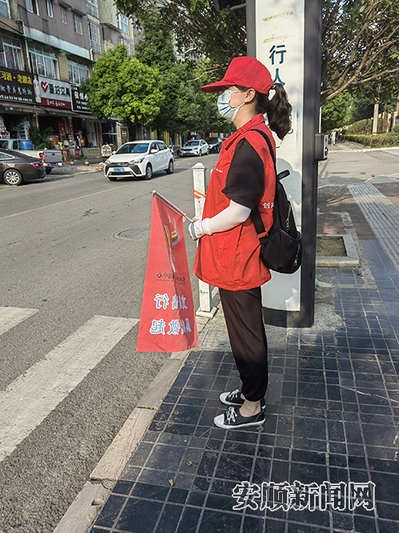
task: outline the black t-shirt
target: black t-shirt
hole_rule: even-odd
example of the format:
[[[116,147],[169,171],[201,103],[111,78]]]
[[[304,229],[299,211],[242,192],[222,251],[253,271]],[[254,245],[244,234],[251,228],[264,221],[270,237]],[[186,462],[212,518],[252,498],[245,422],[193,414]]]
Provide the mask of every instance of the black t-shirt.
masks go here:
[[[257,204],[264,192],[264,165],[262,160],[256,151],[246,139],[242,139],[236,146],[235,152],[232,159],[228,173],[225,186],[222,192],[228,196],[231,200],[252,210]]]

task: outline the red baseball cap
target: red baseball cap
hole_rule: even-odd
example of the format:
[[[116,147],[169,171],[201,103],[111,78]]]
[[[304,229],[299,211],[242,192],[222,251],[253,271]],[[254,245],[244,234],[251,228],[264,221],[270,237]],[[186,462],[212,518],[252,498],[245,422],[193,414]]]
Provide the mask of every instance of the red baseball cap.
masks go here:
[[[252,57],[244,56],[233,58],[222,80],[202,87],[201,88],[202,92],[209,93],[218,91],[223,87],[235,85],[252,88],[261,93],[268,94],[273,84],[273,80],[269,71],[260,61]]]

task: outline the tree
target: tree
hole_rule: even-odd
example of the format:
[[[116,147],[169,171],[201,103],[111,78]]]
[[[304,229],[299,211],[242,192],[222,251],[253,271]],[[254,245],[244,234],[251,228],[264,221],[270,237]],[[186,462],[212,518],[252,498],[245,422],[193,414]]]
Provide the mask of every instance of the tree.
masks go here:
[[[323,0],[322,73],[321,99],[322,104],[331,100],[341,93],[354,91],[365,85],[393,82],[394,86],[398,88],[399,58],[399,2],[395,0]],[[139,25],[145,21],[151,8],[157,7],[159,20],[169,28],[176,37],[176,43],[181,51],[190,50],[211,60],[209,71],[214,79],[223,74],[232,57],[246,54],[245,8],[227,12],[215,13],[212,0],[170,0],[161,3],[157,0],[116,0],[117,7],[128,15],[135,15]]]
[[[88,93],[88,104],[95,117],[102,118],[111,116],[126,120],[131,138],[135,138],[135,125],[147,125],[153,121],[158,114],[164,98],[160,88],[159,74],[157,70],[143,64],[136,58],[129,57],[125,46],[120,44],[104,53],[96,62],[93,77],[86,79],[81,88]]]
[[[161,3],[157,0],[116,0],[116,5],[120,11],[132,17],[139,28],[144,24],[156,9],[159,22],[164,25],[175,37],[177,47],[183,57],[198,57],[202,56],[211,60],[210,72],[216,77],[224,73],[233,56],[245,55],[246,49],[245,8],[227,12],[215,13],[212,0],[170,0]]]
[[[350,108],[350,123],[352,124],[361,120],[365,119],[369,119],[373,117],[374,107],[374,103],[375,99],[370,96],[371,95],[356,95],[351,97]]]
[[[206,73],[209,66],[209,60],[180,59],[176,56],[174,39],[169,29],[160,21],[156,9],[152,13],[148,13],[142,27],[142,37],[136,47],[136,57],[144,64],[156,67],[160,74],[160,88],[164,96],[159,113],[152,123],[154,129],[185,134],[191,131],[203,132],[216,131],[224,131],[220,124],[216,106],[215,98],[203,94],[200,90],[201,85],[212,81]]]
[[[323,38],[322,61],[322,103],[329,101],[341,93],[348,91],[354,92],[365,86],[379,88],[384,85],[390,85],[391,90],[399,89],[399,46],[399,3],[395,0],[324,0],[323,7]]]
[[[348,93],[344,94],[340,93],[337,97],[330,101],[325,104],[322,108],[322,131],[330,131],[334,129],[339,128],[347,124],[349,119],[349,112],[350,96]]]
[[[179,91],[182,72],[181,66],[177,61],[173,39],[170,33],[164,25],[159,23],[158,17],[149,15],[142,27],[143,32],[142,37],[136,46],[136,55],[137,59],[147,66],[156,67],[160,75],[160,82],[159,86],[163,96],[163,100],[161,104],[159,113],[151,124],[153,128],[162,131],[178,131],[177,108],[177,99]]]

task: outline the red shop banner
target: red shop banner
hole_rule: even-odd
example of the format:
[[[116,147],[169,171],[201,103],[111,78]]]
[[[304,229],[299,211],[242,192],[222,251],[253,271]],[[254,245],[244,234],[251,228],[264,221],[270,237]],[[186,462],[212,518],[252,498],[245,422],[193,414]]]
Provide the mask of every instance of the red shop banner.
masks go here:
[[[183,213],[154,191],[152,201],[152,217],[149,250],[139,330],[136,351],[141,352],[177,352],[191,349],[199,345],[195,315],[185,243],[184,234]]]

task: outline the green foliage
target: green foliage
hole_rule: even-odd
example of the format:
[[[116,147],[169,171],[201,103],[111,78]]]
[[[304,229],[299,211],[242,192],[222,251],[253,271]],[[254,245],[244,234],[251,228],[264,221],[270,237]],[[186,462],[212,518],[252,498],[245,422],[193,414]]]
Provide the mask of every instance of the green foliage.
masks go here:
[[[128,57],[125,45],[119,44],[113,49],[107,51],[96,61],[93,77],[86,80],[82,85],[82,89],[88,93],[88,104],[93,114],[99,118],[111,116],[126,120],[130,126],[134,124],[139,125],[149,125],[159,113],[164,97],[160,89],[160,82],[158,70],[143,64],[136,58]]]
[[[385,101],[392,93],[399,91],[399,65],[398,61],[399,23],[399,2],[395,0],[324,0],[323,5],[322,91],[322,103],[331,100],[338,94],[350,90],[351,92],[358,91],[365,87],[369,88],[378,101]]]
[[[344,131],[349,134],[353,134],[355,135],[362,134],[360,135],[372,134],[373,123],[373,119],[364,119],[354,123]],[[378,122],[377,132],[382,134],[383,124],[383,119],[379,117]]]
[[[353,124],[363,119],[367,119],[373,117],[374,111],[374,106],[375,98],[372,97],[372,95],[367,95],[369,96],[359,94],[361,95],[355,95],[351,97],[350,108],[350,118],[349,122]]]
[[[215,13],[213,0],[170,0],[162,3],[157,0],[116,0],[116,4],[119,10],[133,17],[138,26],[144,25],[155,9],[160,23],[175,36],[177,48],[184,59],[202,56],[211,59],[211,72],[217,77],[224,73],[233,56],[246,55],[245,9],[239,9],[228,12]]]
[[[346,131],[349,134],[371,134],[372,132],[373,120],[371,119],[363,119],[352,124]]]
[[[350,94],[339,94],[335,99],[330,101],[323,105],[322,110],[322,131],[326,132],[335,129],[339,128],[347,124],[349,120],[349,112]]]
[[[147,17],[143,23],[143,36],[136,48],[136,57],[144,64],[157,68],[160,74],[160,86],[164,99],[160,107],[160,112],[151,124],[152,128],[162,131],[176,132],[182,134],[197,131],[204,134],[211,131],[223,132],[226,125],[221,126],[214,96],[210,97],[201,92],[200,87],[211,81],[207,71],[209,67],[209,61],[199,60],[183,60],[176,58],[174,40],[170,32],[160,20],[155,11],[152,13],[147,13]],[[227,125],[230,132],[231,127]]]
[[[29,129],[29,137],[35,149],[40,150],[46,148],[51,148],[51,143],[48,138],[54,134],[53,129],[50,127],[43,131],[38,128],[31,126]]]
[[[351,134],[344,132],[340,137],[341,139],[358,143],[373,148],[399,146],[399,136],[398,132],[383,133],[374,135]]]
[[[322,7],[323,26],[322,45],[322,104],[334,99],[340,93],[358,91],[367,86],[371,89],[374,96],[378,94],[378,101],[385,102],[388,96],[399,91],[399,4],[398,0],[323,0]],[[246,54],[246,9],[238,9],[228,12],[215,13],[212,0],[171,0],[160,2],[156,0],[115,0],[119,10],[134,17],[138,26],[145,24],[155,7],[159,23],[176,36],[176,45],[183,58],[206,56],[210,61],[208,70],[213,80],[222,75],[233,57]]]

